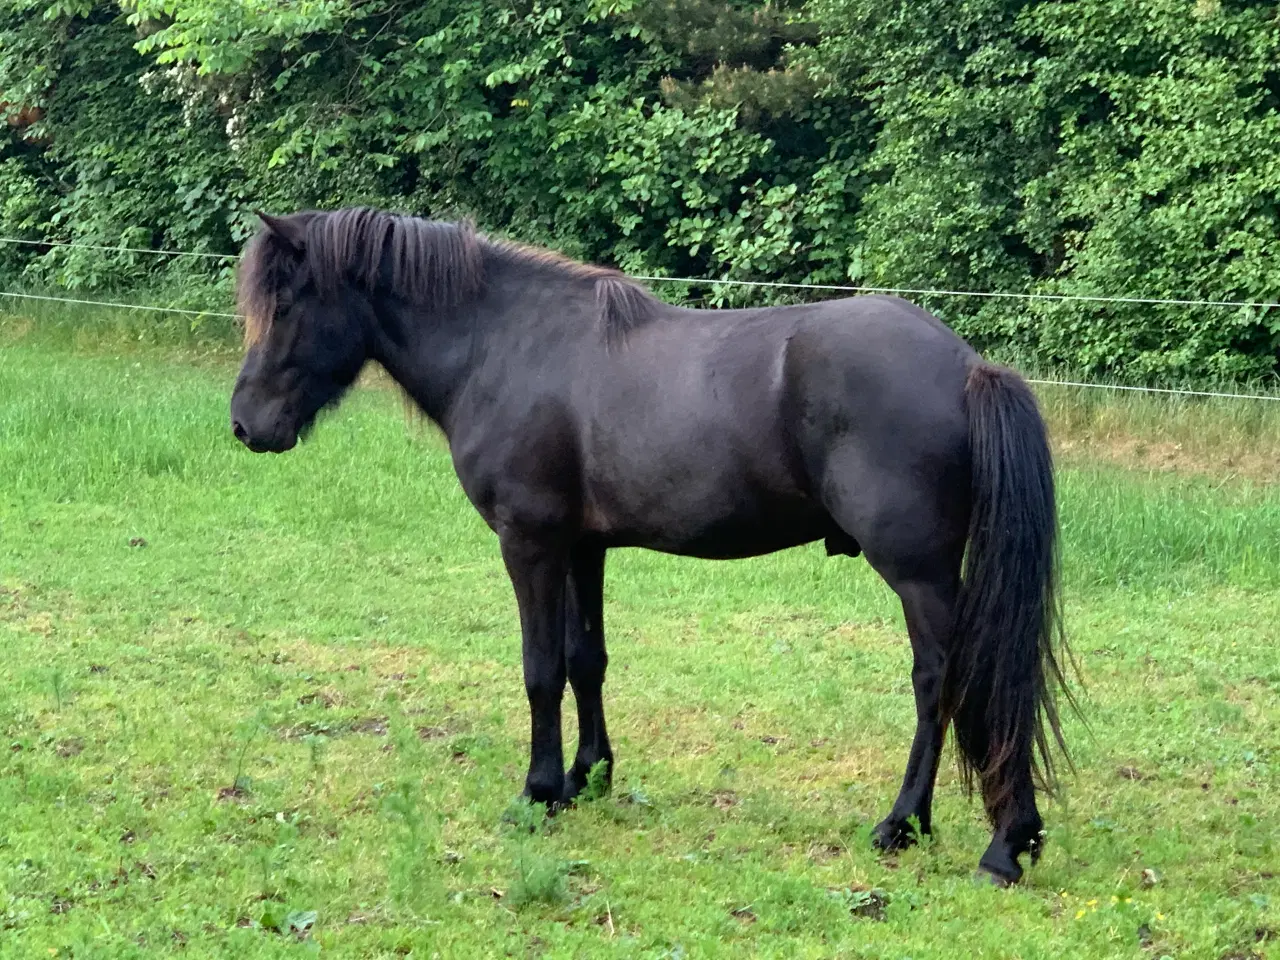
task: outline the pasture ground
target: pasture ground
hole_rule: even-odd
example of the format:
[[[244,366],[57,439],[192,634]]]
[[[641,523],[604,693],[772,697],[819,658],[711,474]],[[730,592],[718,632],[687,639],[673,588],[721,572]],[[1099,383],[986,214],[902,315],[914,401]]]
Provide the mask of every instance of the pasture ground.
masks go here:
[[[362,388],[292,454],[257,458],[238,447],[225,425],[234,354],[45,331],[12,317],[0,321],[0,957],[7,957],[689,957],[1280,958],[1280,459],[1280,406],[1043,394],[1059,444],[1068,627],[1087,687],[1081,697],[1091,728],[1067,721],[1078,769],[1061,802],[1046,804],[1047,852],[1020,887],[1002,892],[971,881],[988,834],[977,803],[964,799],[949,755],[938,788],[935,842],[887,859],[875,856],[867,835],[895,796],[912,729],[909,654],[896,601],[861,560],[827,559],[819,545],[748,562],[708,563],[626,551],[611,556],[606,592],[611,665],[605,700],[620,767],[613,794],[544,822],[516,804],[528,738],[513,601],[493,537],[462,498],[440,439],[405,420],[394,392]],[[566,700],[566,743],[574,743],[572,699]]]

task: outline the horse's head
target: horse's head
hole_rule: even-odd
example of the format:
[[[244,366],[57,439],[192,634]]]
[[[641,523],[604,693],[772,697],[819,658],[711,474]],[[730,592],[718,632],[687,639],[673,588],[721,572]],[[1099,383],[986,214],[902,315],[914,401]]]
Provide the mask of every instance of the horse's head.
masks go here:
[[[372,310],[367,295],[330,267],[325,257],[309,256],[308,244],[319,240],[317,218],[323,214],[299,213],[281,218],[259,214],[266,227],[246,248],[239,275],[239,305],[245,320],[246,355],[231,398],[231,425],[236,438],[255,452],[283,452],[292,448],[324,408],[337,403],[368,360]]]

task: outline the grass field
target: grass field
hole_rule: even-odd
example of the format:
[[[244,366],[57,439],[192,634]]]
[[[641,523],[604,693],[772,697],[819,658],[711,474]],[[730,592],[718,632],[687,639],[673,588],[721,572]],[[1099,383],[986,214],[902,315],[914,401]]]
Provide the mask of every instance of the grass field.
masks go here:
[[[511,803],[522,783],[528,736],[514,605],[493,538],[458,491],[444,446],[430,431],[406,424],[393,392],[363,388],[294,453],[255,458],[230,438],[226,414],[233,355],[50,334],[9,318],[0,334],[0,957],[740,957],[1280,957],[1280,483],[1280,408],[1044,394],[1060,443],[1068,626],[1087,686],[1082,698],[1091,729],[1068,722],[1078,770],[1060,803],[1046,805],[1047,854],[1019,888],[1002,892],[971,881],[988,836],[978,803],[965,800],[949,762],[940,778],[935,842],[885,860],[870,851],[867,833],[894,799],[912,728],[908,649],[895,599],[860,560],[828,559],[819,547],[721,565],[628,551],[611,556],[606,601],[612,663],[605,698],[620,768],[613,794],[543,823]]]

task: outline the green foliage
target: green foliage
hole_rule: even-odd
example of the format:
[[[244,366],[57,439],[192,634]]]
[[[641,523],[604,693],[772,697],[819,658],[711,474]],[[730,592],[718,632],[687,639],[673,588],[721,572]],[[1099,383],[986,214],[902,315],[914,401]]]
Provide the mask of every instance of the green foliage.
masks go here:
[[[1273,300],[1276,276],[1270,254],[1280,236],[1274,185],[1280,80],[1274,70],[1278,42],[1271,5],[1254,2],[1178,4],[1155,0],[1122,4],[1099,0],[1070,4],[1000,0],[882,4],[856,0],[819,0],[822,22],[836,27],[812,59],[835,84],[866,93],[883,125],[867,169],[876,180],[860,211],[871,282],[968,289],[1200,299]],[[1280,324],[1273,312],[1084,305],[1019,307],[992,303],[951,305],[947,317],[978,342],[1012,351],[1034,361],[1143,380],[1263,377],[1275,372]]]
[[[602,759],[593,764],[588,772],[587,781],[581,795],[582,802],[589,802],[601,799],[607,796],[610,791],[608,778],[609,774],[609,762]]]
[[[568,896],[566,864],[558,859],[541,852],[528,843],[521,845],[515,861],[515,869],[508,898],[510,905],[518,911],[537,904],[554,905],[564,902]]]
[[[1280,79],[1273,5],[1256,0],[1050,2],[1046,0],[781,0],[531,0],[510,6],[471,0],[406,5],[387,0],[192,0],[3,0],[0,4],[0,99],[7,122],[0,146],[0,236],[234,253],[253,227],[251,210],[370,203],[432,216],[472,215],[483,228],[645,274],[965,290],[1273,301],[1280,231]],[[941,298],[926,301],[979,347],[1016,362],[1150,382],[1273,378],[1280,352],[1277,312]],[[0,245],[0,281],[75,289],[163,288],[225,310],[230,268],[213,261]],[[670,291],[723,304],[758,304],[796,297],[736,287]]]
[[[295,50],[297,43],[308,36],[325,32],[341,33],[352,12],[349,0],[310,0],[301,4],[286,4],[264,0],[207,0],[195,3],[175,3],[170,0],[127,0],[119,5],[128,12],[127,22],[140,28],[143,38],[135,44],[139,54],[155,53],[155,63],[196,63],[201,74],[234,74],[251,68],[257,59],[274,49]]]

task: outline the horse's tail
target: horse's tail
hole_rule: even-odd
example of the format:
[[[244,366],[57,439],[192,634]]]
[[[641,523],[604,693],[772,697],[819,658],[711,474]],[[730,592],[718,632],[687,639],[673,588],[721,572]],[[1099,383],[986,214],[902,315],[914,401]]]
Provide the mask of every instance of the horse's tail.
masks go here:
[[[971,516],[963,577],[957,604],[952,644],[945,667],[941,691],[943,719],[953,724],[962,773],[970,790],[977,775],[989,817],[993,817],[1030,770],[1048,793],[1057,789],[1050,734],[1070,766],[1054,696],[1060,687],[1070,700],[1061,669],[1062,658],[1070,656],[1061,627],[1058,594],[1057,522],[1052,459],[1046,429],[1027,382],[1011,371],[979,360],[969,372],[966,389],[971,455]]]

